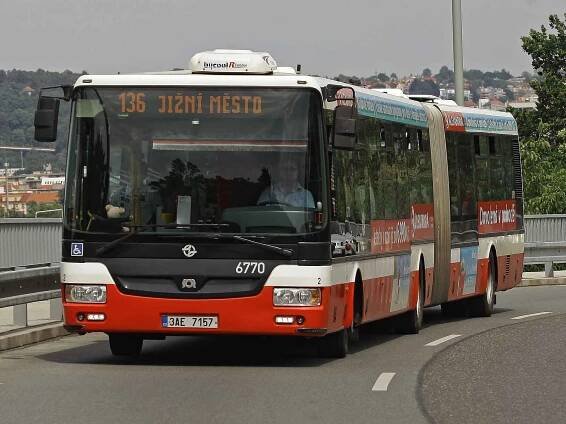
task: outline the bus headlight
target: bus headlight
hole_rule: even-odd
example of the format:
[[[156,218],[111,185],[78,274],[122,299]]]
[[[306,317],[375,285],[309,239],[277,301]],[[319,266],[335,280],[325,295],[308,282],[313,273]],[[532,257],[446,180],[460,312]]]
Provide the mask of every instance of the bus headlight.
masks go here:
[[[65,298],[66,302],[77,303],[106,303],[107,293],[105,285],[83,285],[67,284],[65,287]]]
[[[321,292],[320,288],[273,288],[273,306],[319,306],[321,303]]]

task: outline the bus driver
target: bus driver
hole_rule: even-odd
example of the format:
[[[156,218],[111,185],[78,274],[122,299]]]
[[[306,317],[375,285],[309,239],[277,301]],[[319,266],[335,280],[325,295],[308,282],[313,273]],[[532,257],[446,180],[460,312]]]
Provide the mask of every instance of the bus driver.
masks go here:
[[[271,184],[260,195],[257,202],[258,205],[281,204],[296,207],[301,207],[314,209],[315,206],[313,197],[310,191],[302,187],[299,181],[299,169],[298,164],[287,161],[277,168],[275,174],[271,179]]]

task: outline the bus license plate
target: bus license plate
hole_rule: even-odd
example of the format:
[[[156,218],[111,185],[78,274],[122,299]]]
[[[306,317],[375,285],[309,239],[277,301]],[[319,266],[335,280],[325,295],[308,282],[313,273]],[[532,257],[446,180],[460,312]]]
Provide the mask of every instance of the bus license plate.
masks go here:
[[[198,316],[162,315],[162,327],[171,328],[218,328],[218,316]]]

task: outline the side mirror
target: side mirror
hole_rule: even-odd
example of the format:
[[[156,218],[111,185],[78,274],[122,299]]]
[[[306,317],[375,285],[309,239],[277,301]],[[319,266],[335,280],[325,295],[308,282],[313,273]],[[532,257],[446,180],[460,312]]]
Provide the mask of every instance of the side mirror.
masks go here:
[[[43,142],[54,142],[57,137],[58,116],[60,99],[49,97],[40,96],[38,102],[37,108],[34,121],[35,133],[34,137],[36,141]]]
[[[351,106],[338,105],[334,111],[334,123],[332,133],[333,146],[337,149],[348,150],[353,150],[356,142],[356,120],[354,114],[354,108]]]

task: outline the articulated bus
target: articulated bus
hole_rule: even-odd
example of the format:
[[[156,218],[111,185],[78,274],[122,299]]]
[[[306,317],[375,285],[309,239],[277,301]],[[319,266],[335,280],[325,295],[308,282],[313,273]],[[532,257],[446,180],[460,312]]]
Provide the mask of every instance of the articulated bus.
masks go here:
[[[495,292],[512,288],[521,280],[524,242],[522,181],[516,121],[509,114],[412,99],[295,72],[294,68],[278,67],[270,54],[241,50],[216,50],[193,55],[188,70],[130,75],[82,75],[73,86],[60,87],[62,94],[42,89],[35,120],[37,141],[55,141],[60,100],[72,101],[68,148],[61,276],[65,328],[76,333],[105,332],[114,355],[139,355],[144,339],[159,339],[175,335],[226,334],[300,336],[312,339],[324,357],[344,357],[362,325],[380,319],[402,333],[417,333],[423,324],[423,308],[440,304],[444,312],[488,317],[493,311]]]

